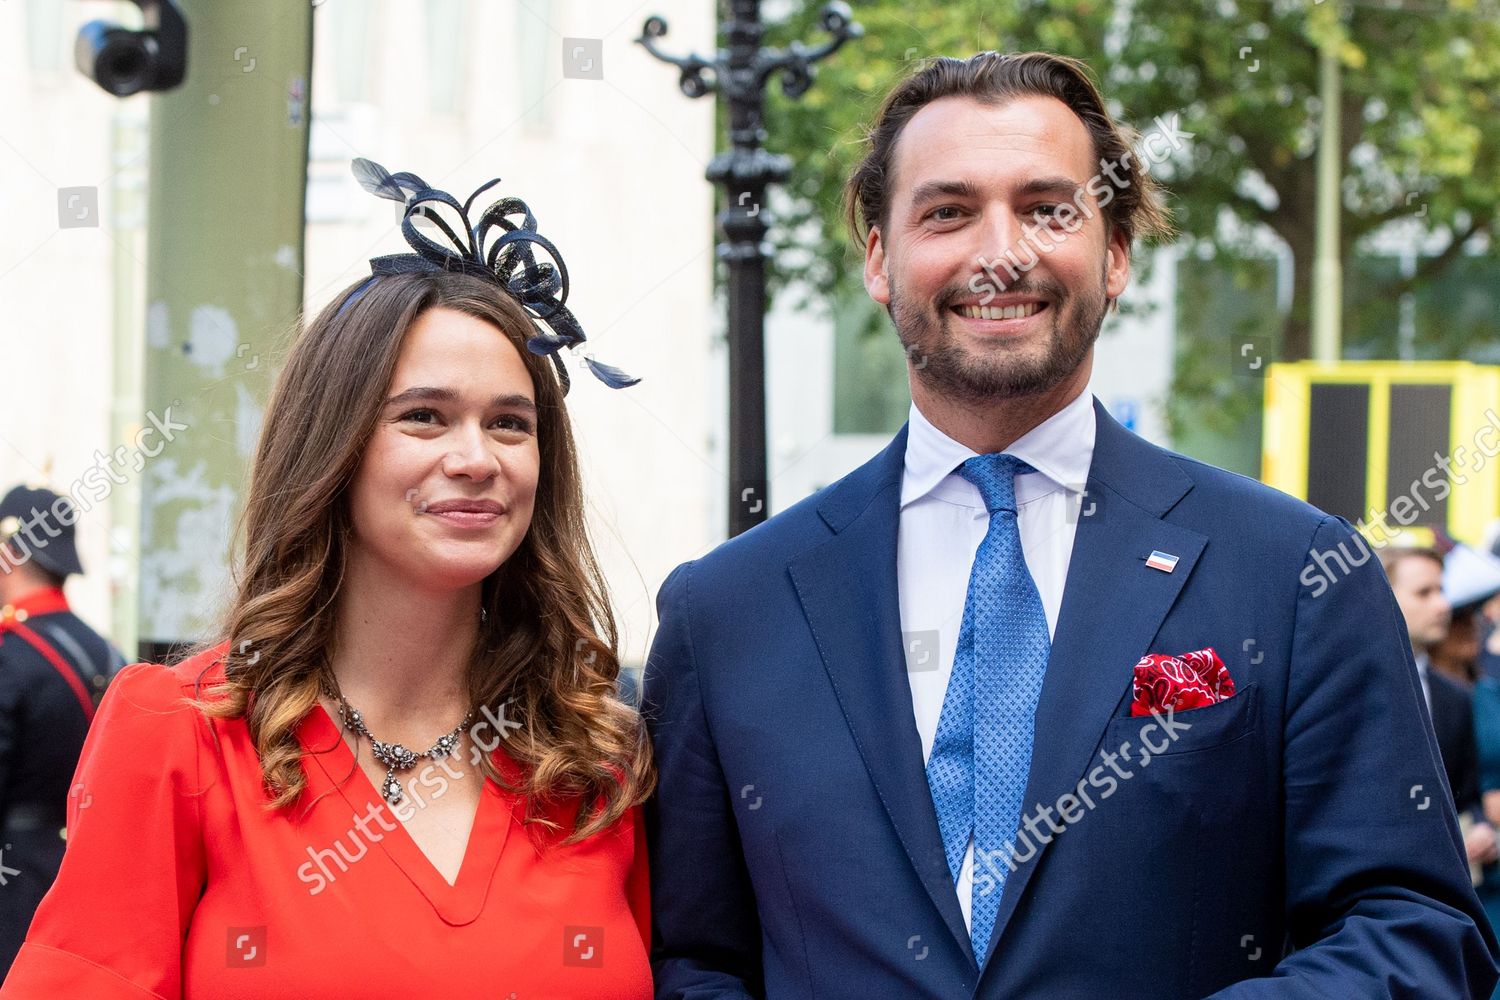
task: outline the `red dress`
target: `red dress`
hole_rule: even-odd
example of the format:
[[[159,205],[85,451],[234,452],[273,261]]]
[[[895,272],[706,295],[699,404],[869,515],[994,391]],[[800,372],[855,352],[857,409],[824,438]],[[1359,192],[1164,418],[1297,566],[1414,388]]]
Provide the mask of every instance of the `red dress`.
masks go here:
[[[315,706],[298,728],[308,782],[302,799],[287,810],[268,811],[257,758],[244,720],[207,720],[181,700],[222,650],[211,650],[172,668],[140,663],[114,679],[88,736],[69,802],[68,844],[57,881],[43,901],[0,994],[0,1000],[188,1000],[476,997],[522,1000],[650,1000],[648,865],[638,807],[610,828],[575,845],[540,848],[520,821],[524,804],[487,779],[456,883],[449,886],[386,807],[325,710]]]

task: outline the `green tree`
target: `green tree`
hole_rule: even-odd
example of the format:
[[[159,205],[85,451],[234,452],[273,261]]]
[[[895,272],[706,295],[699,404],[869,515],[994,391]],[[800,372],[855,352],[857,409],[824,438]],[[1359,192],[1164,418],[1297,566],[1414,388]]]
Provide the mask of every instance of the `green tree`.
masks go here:
[[[1286,316],[1266,318],[1282,360],[1308,356],[1315,211],[1319,44],[1334,44],[1342,69],[1341,132],[1343,173],[1341,247],[1347,276],[1353,256],[1377,231],[1397,221],[1444,249],[1422,256],[1414,274],[1366,268],[1346,288],[1346,339],[1353,306],[1431,289],[1457,271],[1467,241],[1492,239],[1500,228],[1500,3],[1492,0],[1022,0],[1003,4],[972,0],[921,6],[890,0],[863,0],[853,11],[868,33],[819,68],[819,82],[797,102],[773,97],[767,110],[772,146],[795,152],[790,206],[772,239],[803,251],[778,256],[779,278],[799,278],[835,301],[858,280],[859,257],[843,231],[840,191],[879,100],[919,60],[930,55],[1042,49],[1078,57],[1092,66],[1115,114],[1144,131],[1156,116],[1180,115],[1180,128],[1193,134],[1189,154],[1156,169],[1169,188],[1174,220],[1185,237],[1213,249],[1222,262],[1250,261],[1250,275],[1237,283],[1263,284],[1265,233],[1272,233],[1292,252],[1295,290]],[[1259,404],[1236,392],[1204,358],[1223,358],[1224,344],[1185,344],[1176,389],[1228,429]],[[815,34],[817,4],[809,4],[769,34],[773,43]],[[1475,331],[1500,342],[1500,318]]]

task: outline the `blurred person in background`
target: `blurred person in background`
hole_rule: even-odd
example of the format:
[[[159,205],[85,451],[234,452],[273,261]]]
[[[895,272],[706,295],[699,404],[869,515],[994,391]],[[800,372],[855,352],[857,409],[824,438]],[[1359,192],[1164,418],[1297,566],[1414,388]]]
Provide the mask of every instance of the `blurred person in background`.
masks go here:
[[[1479,631],[1479,649],[1477,661],[1477,674],[1492,676],[1500,681],[1500,591],[1481,603],[1481,614],[1478,621]],[[1487,551],[1490,562],[1500,573],[1500,535],[1497,536]]]
[[[1486,819],[1480,805],[1478,764],[1471,693],[1460,683],[1432,666],[1431,650],[1448,636],[1454,612],[1444,589],[1444,557],[1434,549],[1418,547],[1387,547],[1380,549],[1380,559],[1403,616],[1417,666],[1423,694],[1454,802],[1463,828],[1465,849],[1471,865],[1493,864],[1498,858],[1495,827]]]
[[[1493,623],[1500,612],[1500,559],[1493,553],[1458,546],[1446,556],[1443,578],[1444,594],[1454,607],[1454,622],[1467,621],[1473,637],[1467,649],[1457,651],[1483,661],[1500,633],[1493,632]],[[1477,755],[1478,784],[1483,817],[1492,827],[1500,828],[1500,676],[1471,662],[1470,667],[1474,742]],[[1500,931],[1500,864],[1475,865],[1476,891],[1493,927]],[[1500,655],[1488,653],[1493,664],[1500,664]],[[1498,987],[1491,1000],[1500,1000]]]
[[[1488,676],[1500,681],[1500,593],[1481,603],[1478,625],[1479,629],[1479,644],[1476,674],[1483,676]]]
[[[1474,735],[1478,761],[1479,783],[1483,815],[1493,828],[1500,828],[1500,680],[1488,674],[1481,674],[1476,680],[1472,696]],[[1476,890],[1493,928],[1500,932],[1500,865],[1492,863],[1482,867]],[[1492,1000],[1500,1000],[1500,987],[1496,988]]]
[[[1479,660],[1481,649],[1481,605],[1476,604],[1467,606],[1454,605],[1449,629],[1442,640],[1432,646],[1428,652],[1433,670],[1466,688],[1471,688],[1480,671]]]
[[[111,645],[70,610],[63,588],[66,577],[83,572],[75,544],[76,510],[68,499],[46,489],[15,486],[0,501],[0,837],[0,976],[8,969],[20,947],[36,907],[55,878],[64,852],[64,831],[70,784],[98,698],[123,661]]]
[[[1446,636],[1429,650],[1433,667],[1471,690],[1482,670],[1480,662],[1484,647],[1491,637],[1487,613],[1500,609],[1500,561],[1491,554],[1460,543],[1453,543],[1444,555],[1442,589],[1452,611],[1451,624]]]

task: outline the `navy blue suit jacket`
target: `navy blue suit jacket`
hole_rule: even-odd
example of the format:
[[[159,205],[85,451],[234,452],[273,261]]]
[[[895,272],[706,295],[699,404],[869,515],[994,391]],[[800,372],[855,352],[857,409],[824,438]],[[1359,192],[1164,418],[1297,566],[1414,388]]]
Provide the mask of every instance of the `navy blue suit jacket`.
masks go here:
[[[896,580],[898,505],[907,432],[851,475],[670,575],[657,597],[661,624],[646,665],[645,710],[661,770],[659,790],[648,808],[654,915],[653,960],[659,998],[1047,998],[1051,1000],[1487,997],[1496,981],[1496,943],[1469,883],[1458,831],[1403,623],[1378,562],[1345,522],[1255,482],[1154,447],[1118,425],[1096,402],[1097,440],[1037,716],[1025,814],[1051,813],[1006,883],[983,971],[971,950],[931,801],[904,663]],[[1174,729],[1130,715],[1133,665],[1147,652],[1178,652],[1216,648],[1237,684],[1232,699],[1176,715]],[[1153,549],[1179,557],[1171,573],[1145,566]]]

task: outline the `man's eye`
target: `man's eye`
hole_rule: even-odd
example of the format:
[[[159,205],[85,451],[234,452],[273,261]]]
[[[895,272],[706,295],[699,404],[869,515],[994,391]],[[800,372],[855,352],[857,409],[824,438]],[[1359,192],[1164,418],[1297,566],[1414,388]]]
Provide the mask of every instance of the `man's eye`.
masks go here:
[[[955,206],[941,206],[928,213],[928,217],[940,222],[955,221],[961,214],[961,210]]]
[[[1036,206],[1032,210],[1032,214],[1044,218],[1051,218],[1055,216],[1059,207],[1058,205],[1050,203]]]

